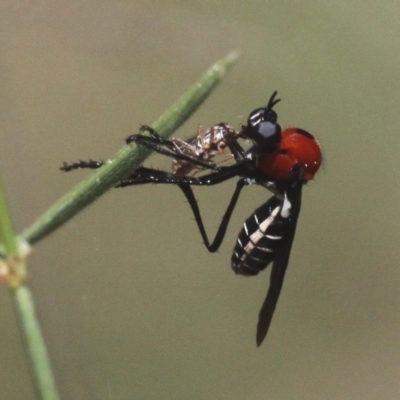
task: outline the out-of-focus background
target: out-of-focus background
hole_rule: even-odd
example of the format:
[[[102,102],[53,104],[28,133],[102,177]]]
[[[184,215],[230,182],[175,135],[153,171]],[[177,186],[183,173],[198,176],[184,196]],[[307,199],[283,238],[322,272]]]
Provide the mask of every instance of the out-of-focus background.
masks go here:
[[[1,127],[0,168],[18,232],[22,231],[60,197],[91,172],[82,171],[66,174],[57,170],[63,161],[92,158],[112,158],[129,134],[136,132],[140,123],[150,124],[167,108],[215,61],[236,48],[242,51],[241,60],[216,91],[175,136],[187,137],[195,133],[199,122],[205,126],[223,121],[239,127],[254,108],[264,105],[275,88],[283,101],[276,107],[282,126],[299,126],[316,134],[324,149],[325,163],[316,180],[305,187],[302,211],[284,287],[267,340],[259,349],[254,345],[257,315],[268,286],[269,270],[249,280],[234,275],[229,267],[232,248],[244,219],[269,196],[265,189],[253,187],[245,189],[219,253],[210,255],[203,246],[188,205],[176,187],[151,185],[112,191],[36,246],[29,263],[31,283],[63,399],[396,399],[400,390],[399,370],[400,354],[400,203],[399,199],[400,97],[400,5],[396,2],[268,2],[264,0],[234,1],[105,1],[13,2],[5,0],[1,8]],[[7,289],[0,290],[0,398],[33,399],[33,391]],[[235,184],[231,182],[196,191],[210,233],[215,231]],[[146,165],[169,169],[170,161],[154,156]]]

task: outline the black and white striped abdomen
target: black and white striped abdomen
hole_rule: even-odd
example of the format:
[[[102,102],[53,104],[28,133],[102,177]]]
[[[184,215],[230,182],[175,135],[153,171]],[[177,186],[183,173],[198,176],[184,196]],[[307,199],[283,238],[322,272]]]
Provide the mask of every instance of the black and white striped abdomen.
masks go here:
[[[238,274],[245,275],[256,275],[267,267],[270,262],[273,261],[284,243],[292,225],[291,210],[291,204],[285,194],[275,195],[255,211],[245,222],[242,229],[239,234],[233,253],[231,261],[233,270]]]

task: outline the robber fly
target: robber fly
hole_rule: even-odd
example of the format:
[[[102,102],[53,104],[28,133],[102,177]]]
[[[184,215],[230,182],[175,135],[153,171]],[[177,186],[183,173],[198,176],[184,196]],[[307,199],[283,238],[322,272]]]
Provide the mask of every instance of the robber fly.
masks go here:
[[[245,222],[236,242],[231,259],[231,266],[235,273],[247,276],[256,275],[272,263],[269,289],[259,314],[256,338],[257,346],[261,345],[267,334],[280,293],[289,259],[301,205],[302,189],[305,183],[313,179],[322,162],[322,155],[320,145],[311,133],[299,128],[281,128],[277,121],[278,117],[273,108],[281,100],[276,98],[277,92],[274,92],[267,105],[251,112],[245,125],[237,132],[227,124],[223,123],[212,126],[205,133],[185,142],[179,139],[168,140],[161,137],[151,128],[147,126],[142,127],[142,131],[148,131],[151,135],[144,135],[143,132],[129,136],[126,140],[127,144],[136,143],[173,158],[174,171],[170,172],[140,166],[116,186],[121,187],[150,183],[174,184],[180,188],[188,200],[206,248],[211,252],[217,251],[223,241],[229,221],[244,186],[255,184],[260,185],[272,192],[272,197],[255,210]],[[213,241],[209,241],[192,187],[216,185],[234,177],[238,177],[236,188],[232,196]],[[69,164],[64,163],[61,169],[65,171],[80,168],[99,168],[103,163],[90,160]],[[213,158],[228,148],[234,160],[234,164],[227,166],[218,166],[213,162]],[[204,175],[197,177],[187,175],[195,169],[210,170]],[[248,150],[244,150],[238,139],[250,140],[253,144]]]

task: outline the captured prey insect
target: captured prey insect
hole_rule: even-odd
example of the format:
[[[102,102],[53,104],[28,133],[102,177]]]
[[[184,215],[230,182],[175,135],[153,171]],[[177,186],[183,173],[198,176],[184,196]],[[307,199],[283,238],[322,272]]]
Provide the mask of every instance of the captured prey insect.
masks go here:
[[[232,127],[225,123],[220,123],[210,127],[204,133],[200,125],[196,135],[186,140],[175,138],[171,139],[179,154],[185,154],[200,161],[207,161],[211,166],[216,164],[212,160],[215,156],[222,155],[231,159],[231,154],[226,152],[226,147],[238,139],[241,134]],[[175,175],[187,175],[192,172],[196,173],[200,166],[193,163],[187,160],[174,158],[172,161],[172,169]]]
[[[169,140],[163,138],[150,127],[146,125],[141,125],[140,132],[149,132],[151,136],[145,136],[141,134],[131,135],[126,141],[128,144],[134,141],[151,149],[159,153],[173,158],[172,163],[172,170],[175,175],[182,176],[187,175],[194,171],[194,173],[206,169],[211,169],[218,170],[216,164],[212,159],[218,155],[223,155],[227,158],[231,158],[232,154],[228,154],[225,150],[227,146],[239,137],[240,133],[226,123],[221,123],[211,126],[204,133],[199,125],[197,134],[186,140],[178,138],[173,138]],[[87,161],[82,160],[68,164],[65,161],[60,169],[67,172],[77,169],[96,169],[104,165],[104,161],[97,161],[90,159]]]
[[[262,185],[274,194],[246,220],[236,242],[231,260],[232,269],[238,274],[248,276],[256,275],[272,263],[269,289],[259,314],[256,337],[257,345],[260,346],[267,334],[281,290],[288,263],[301,205],[302,186],[314,177],[322,161],[321,149],[313,135],[303,129],[295,128],[282,129],[277,121],[278,117],[273,108],[280,100],[275,98],[278,92],[274,92],[266,107],[259,108],[250,113],[246,124],[237,133],[227,124],[218,124],[206,131],[207,140],[195,138],[185,144],[180,141],[164,139],[149,127],[143,127],[151,135],[135,134],[127,138],[127,143],[134,142],[173,158],[178,166],[179,173],[175,173],[140,167],[116,186],[121,187],[149,183],[162,183],[175,184],[182,190],[190,205],[206,248],[211,252],[217,251],[223,241],[229,221],[244,186],[255,184]],[[236,176],[240,177],[213,241],[209,241],[200,212],[199,207],[192,190],[192,185],[206,186],[220,183]],[[229,148],[235,162],[228,166],[217,166],[212,159],[224,148]],[[91,161],[72,164],[64,164],[61,169],[67,171],[78,168],[98,168],[102,162]],[[238,141],[238,139],[251,139],[253,146],[245,151]],[[198,177],[186,175],[201,168],[209,172]],[[210,133],[215,126],[219,135]]]

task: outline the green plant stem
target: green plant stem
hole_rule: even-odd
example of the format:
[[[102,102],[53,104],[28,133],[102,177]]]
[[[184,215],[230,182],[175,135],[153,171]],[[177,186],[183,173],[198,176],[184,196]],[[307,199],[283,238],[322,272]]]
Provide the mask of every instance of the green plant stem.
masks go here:
[[[47,351],[36,314],[31,292],[26,282],[25,254],[21,251],[22,246],[18,247],[18,243],[15,237],[6,201],[2,183],[0,178],[0,230],[4,243],[4,247],[6,258],[3,262],[3,267],[8,269],[8,273],[11,299],[15,308],[25,347],[30,363],[31,371],[36,392],[37,399],[46,400],[57,400],[59,398]],[[4,271],[4,280],[6,277],[6,272]]]
[[[22,235],[25,240],[32,244],[40,240],[63,224],[115,185],[118,181],[126,176],[136,168],[142,164],[144,159],[152,152],[133,143],[119,151],[115,158],[109,163],[102,167],[59,200],[30,226]],[[224,76],[229,68],[233,66],[239,56],[238,52],[233,52],[212,66],[186,93],[151,126],[163,137],[168,137],[199,107]]]
[[[26,283],[10,290],[11,296],[18,318],[25,344],[25,348],[30,361],[30,367],[34,382],[37,398],[43,400],[57,400],[59,397],[54,378],[47,350],[36,313],[35,306],[31,291]]]
[[[6,198],[3,187],[1,177],[0,180],[0,229],[1,237],[3,238],[5,254],[9,257],[15,256],[17,253],[17,243],[15,239],[11,220],[7,205]]]
[[[47,351],[35,310],[34,303],[30,289],[26,282],[25,256],[19,254],[19,248],[13,230],[2,188],[0,181],[0,230],[4,243],[2,253],[5,257],[4,265],[8,265],[10,274],[10,293],[16,312],[29,359],[38,400],[55,400],[59,398]],[[108,163],[97,171],[58,201],[49,209],[30,227],[22,235],[22,239],[32,244],[38,241],[56,229],[104,193],[135,168],[139,166],[151,152],[132,143],[120,151],[112,162]],[[218,62],[207,71],[194,86],[187,91],[180,99],[151,126],[162,136],[167,137],[183,123],[209,95],[238,57],[238,53],[234,52]]]

